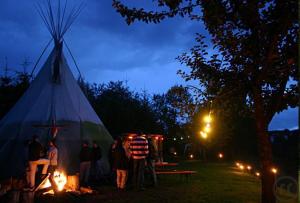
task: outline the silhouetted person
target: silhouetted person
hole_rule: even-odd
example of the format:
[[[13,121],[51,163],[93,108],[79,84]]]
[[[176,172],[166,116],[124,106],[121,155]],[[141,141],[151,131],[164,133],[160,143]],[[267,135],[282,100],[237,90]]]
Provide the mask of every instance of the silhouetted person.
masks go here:
[[[157,184],[157,178],[155,168],[155,163],[158,158],[158,154],[156,149],[155,148],[154,144],[151,138],[149,138],[148,141],[148,145],[149,153],[147,157],[147,166],[149,170],[149,171],[152,181],[153,186],[156,186]]]
[[[86,140],[82,145],[82,147],[80,153],[80,184],[87,187],[89,178],[91,163],[91,151],[88,145],[88,143]]]
[[[47,159],[42,159],[40,158],[43,151],[43,147],[42,146],[38,141],[38,138],[35,134],[29,144],[28,151],[29,167],[30,173],[29,171],[30,177],[29,181],[30,189],[31,190],[33,190],[35,186],[35,177],[38,164],[39,165],[43,165],[42,176],[42,178],[46,176],[48,167],[49,165],[49,160]]]
[[[120,137],[116,139],[118,140],[117,141],[115,149],[114,158],[114,168],[116,168],[117,178],[116,177],[117,188],[120,190],[124,190],[125,188],[128,175],[129,161],[124,148],[123,143]]]
[[[99,165],[98,161],[102,158],[102,151],[100,147],[99,146],[96,141],[93,141],[93,145],[91,155],[91,179],[95,180],[97,179],[97,175],[99,170],[98,163]]]

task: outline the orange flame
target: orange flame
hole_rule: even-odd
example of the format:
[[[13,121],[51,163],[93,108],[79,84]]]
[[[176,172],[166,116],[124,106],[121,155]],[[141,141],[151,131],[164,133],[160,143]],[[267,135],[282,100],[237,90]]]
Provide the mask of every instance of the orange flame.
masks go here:
[[[58,190],[61,191],[63,190],[65,185],[67,182],[67,176],[62,172],[60,172],[56,170],[53,175],[53,179],[56,185]]]

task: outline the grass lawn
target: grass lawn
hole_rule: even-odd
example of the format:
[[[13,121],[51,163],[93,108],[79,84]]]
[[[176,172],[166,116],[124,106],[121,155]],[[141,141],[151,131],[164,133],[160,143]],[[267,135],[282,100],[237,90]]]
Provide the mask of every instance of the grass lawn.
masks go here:
[[[178,169],[188,169],[197,171],[197,174],[192,175],[189,181],[181,180],[178,175],[161,175],[159,179],[159,185],[155,188],[148,188],[144,191],[137,192],[133,191],[121,192],[117,192],[115,188],[111,186],[103,186],[99,188],[99,194],[86,196],[76,200],[76,202],[102,202],[119,203],[123,202],[138,203],[158,202],[165,203],[171,202],[194,203],[252,203],[260,203],[260,181],[255,176],[239,172],[232,164],[222,163],[202,163],[198,161],[190,161],[179,164]]]

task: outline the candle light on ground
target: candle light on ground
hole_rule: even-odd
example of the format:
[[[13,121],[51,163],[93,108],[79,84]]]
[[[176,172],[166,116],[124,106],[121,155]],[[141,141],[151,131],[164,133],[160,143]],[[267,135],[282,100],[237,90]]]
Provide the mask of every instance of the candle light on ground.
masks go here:
[[[271,172],[275,174],[277,174],[278,170],[277,169],[273,167],[272,169],[271,167]]]

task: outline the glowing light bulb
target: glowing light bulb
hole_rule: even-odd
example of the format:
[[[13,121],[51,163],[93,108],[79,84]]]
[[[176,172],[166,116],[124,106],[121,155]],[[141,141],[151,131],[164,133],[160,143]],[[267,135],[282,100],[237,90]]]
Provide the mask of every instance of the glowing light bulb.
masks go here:
[[[203,120],[205,121],[203,122],[209,123],[213,120],[212,119],[210,115],[206,115],[208,116],[205,116]]]

